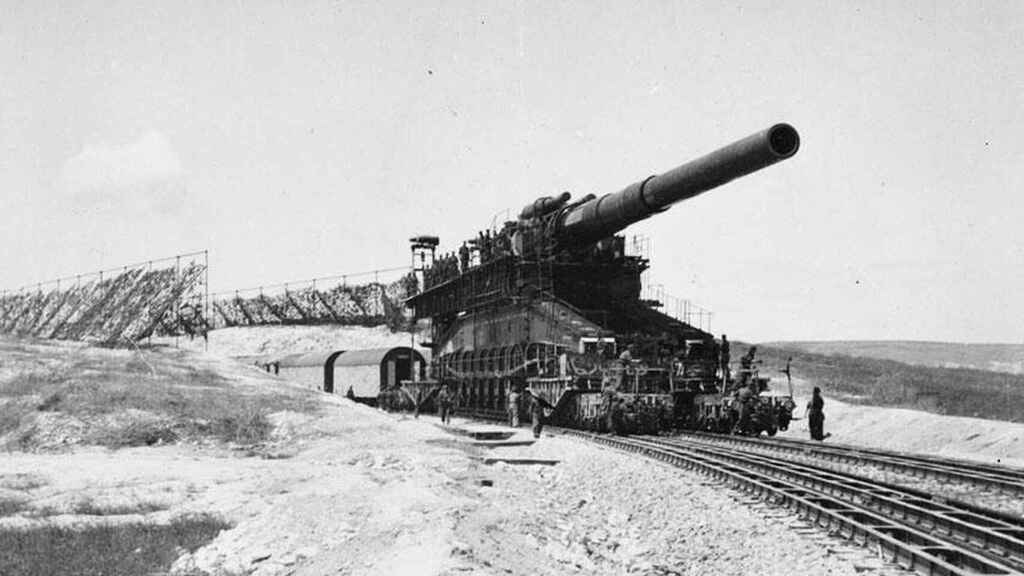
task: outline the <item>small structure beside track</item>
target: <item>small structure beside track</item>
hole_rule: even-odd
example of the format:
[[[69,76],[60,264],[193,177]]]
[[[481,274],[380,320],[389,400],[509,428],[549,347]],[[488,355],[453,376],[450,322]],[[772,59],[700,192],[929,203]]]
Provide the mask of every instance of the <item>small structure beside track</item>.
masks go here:
[[[329,393],[340,393],[363,403],[375,406],[381,390],[395,387],[400,381],[418,381],[425,377],[426,359],[417,351],[409,346],[352,350],[329,350],[289,355],[263,363],[264,369],[290,379],[303,385]]]

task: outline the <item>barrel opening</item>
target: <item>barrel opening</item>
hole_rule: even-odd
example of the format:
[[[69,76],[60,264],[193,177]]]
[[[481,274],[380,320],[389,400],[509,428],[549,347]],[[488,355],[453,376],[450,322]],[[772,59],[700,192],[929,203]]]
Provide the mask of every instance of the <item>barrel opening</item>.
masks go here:
[[[772,152],[779,157],[784,158],[788,158],[797,152],[800,142],[799,136],[796,130],[791,126],[787,124],[778,124],[769,129],[768,139]]]

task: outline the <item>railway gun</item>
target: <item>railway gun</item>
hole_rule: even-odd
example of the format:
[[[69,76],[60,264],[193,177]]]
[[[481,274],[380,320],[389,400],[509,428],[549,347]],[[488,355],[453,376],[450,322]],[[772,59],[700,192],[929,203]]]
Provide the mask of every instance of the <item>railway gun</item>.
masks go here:
[[[641,299],[641,275],[650,264],[643,256],[627,254],[621,232],[634,223],[662,213],[678,203],[793,156],[799,150],[799,133],[789,124],[777,124],[695,160],[634,183],[615,193],[573,199],[569,193],[540,198],[522,208],[515,220],[507,221],[439,255],[437,236],[417,236],[410,241],[421,290],[405,302],[425,337],[432,358],[426,379],[404,381],[384,391],[382,405],[396,405],[401,398],[421,409],[430,409],[442,387],[459,413],[496,418],[507,415],[509,397],[532,398],[544,405],[550,422],[577,429],[649,434],[669,427],[771,434],[789,422],[793,400],[768,394],[767,379],[759,376],[754,365],[732,375],[721,368],[719,346],[710,332],[659,311],[660,303]]]

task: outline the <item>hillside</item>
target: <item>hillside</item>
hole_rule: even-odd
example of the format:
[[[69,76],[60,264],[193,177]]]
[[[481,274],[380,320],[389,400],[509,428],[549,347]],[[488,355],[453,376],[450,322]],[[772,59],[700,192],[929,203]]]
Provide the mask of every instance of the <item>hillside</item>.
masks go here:
[[[77,445],[98,445],[116,448],[187,441],[200,443],[224,441],[248,444],[265,440],[272,427],[267,416],[278,411],[316,412],[319,399],[308,391],[288,386],[252,368],[208,354],[170,348],[123,350],[90,347],[82,343],[4,338],[0,338],[0,449],[29,451],[62,449]]]
[[[758,345],[759,356],[763,361],[763,370],[778,381],[780,368],[785,365],[787,357],[793,357],[792,374],[824,389],[827,394],[853,404],[913,409],[938,414],[1019,422],[1024,421],[1024,375],[967,368],[946,368],[916,365],[892,360],[812,352],[775,345]],[[736,346],[737,354],[744,353],[746,346]]]
[[[848,356],[892,360],[909,364],[946,368],[969,368],[1015,374],[1024,374],[1024,344],[981,344],[911,341],[793,341],[789,342],[770,342],[765,345],[819,354],[839,354]]]
[[[418,571],[437,574],[453,555],[452,533],[463,508],[478,503],[467,489],[481,482],[468,455],[450,447],[450,436],[433,426],[433,419],[397,418],[333,395],[313,392],[216,354],[161,347],[120,351],[73,343],[0,337],[0,550],[0,574],[63,576],[94,574],[256,575],[347,573],[382,575]]]

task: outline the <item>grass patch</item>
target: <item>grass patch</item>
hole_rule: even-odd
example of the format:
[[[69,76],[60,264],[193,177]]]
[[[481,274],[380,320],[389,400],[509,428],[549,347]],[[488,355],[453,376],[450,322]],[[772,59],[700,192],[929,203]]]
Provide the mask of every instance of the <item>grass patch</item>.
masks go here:
[[[17,497],[10,497],[0,496],[0,517],[9,516],[25,510],[27,506],[28,500],[27,498]]]
[[[7,376],[0,384],[0,435],[6,435],[7,449],[32,450],[46,443],[47,425],[36,426],[43,414],[53,422],[53,414],[75,418],[87,428],[81,435],[82,442],[115,448],[153,445],[209,439],[246,444],[258,443],[267,439],[273,428],[266,415],[278,411],[316,412],[320,405],[316,393],[283,388],[268,378],[266,388],[253,385],[242,385],[209,367],[197,364],[196,356],[177,350],[150,350],[126,351],[54,344],[21,350],[0,340],[0,353],[6,353],[4,360]]]
[[[100,576],[136,575],[165,572],[184,551],[192,552],[213,539],[220,531],[230,527],[226,522],[212,515],[197,515],[178,518],[168,525],[127,524],[76,529],[57,527],[0,530],[0,574],[35,576]]]
[[[77,501],[69,508],[62,508],[51,506],[37,506],[31,509],[22,508],[28,516],[35,518],[44,518],[67,514],[86,516],[108,516],[138,514],[145,514],[169,509],[166,505],[157,504],[152,502],[138,502],[130,504],[102,504],[87,496]]]
[[[177,442],[181,437],[174,425],[164,422],[132,422],[123,427],[104,430],[92,438],[94,443],[112,448],[120,448],[157,445]]]
[[[1020,422],[1024,419],[1019,407],[1024,405],[1024,376],[992,371],[961,368],[946,368],[912,365],[892,360],[806,352],[798,350],[758,345],[758,351],[767,366],[784,366],[787,356],[793,356],[793,375],[809,380],[822,388],[824,394],[836,396],[849,402],[870,405],[908,408],[941,414]]]
[[[220,418],[216,421],[214,428],[214,435],[239,444],[253,444],[261,442],[268,438],[273,428],[265,412],[257,407],[250,406],[238,413]]]
[[[46,485],[47,483],[41,476],[27,473],[0,474],[0,488],[22,491],[29,491]]]

